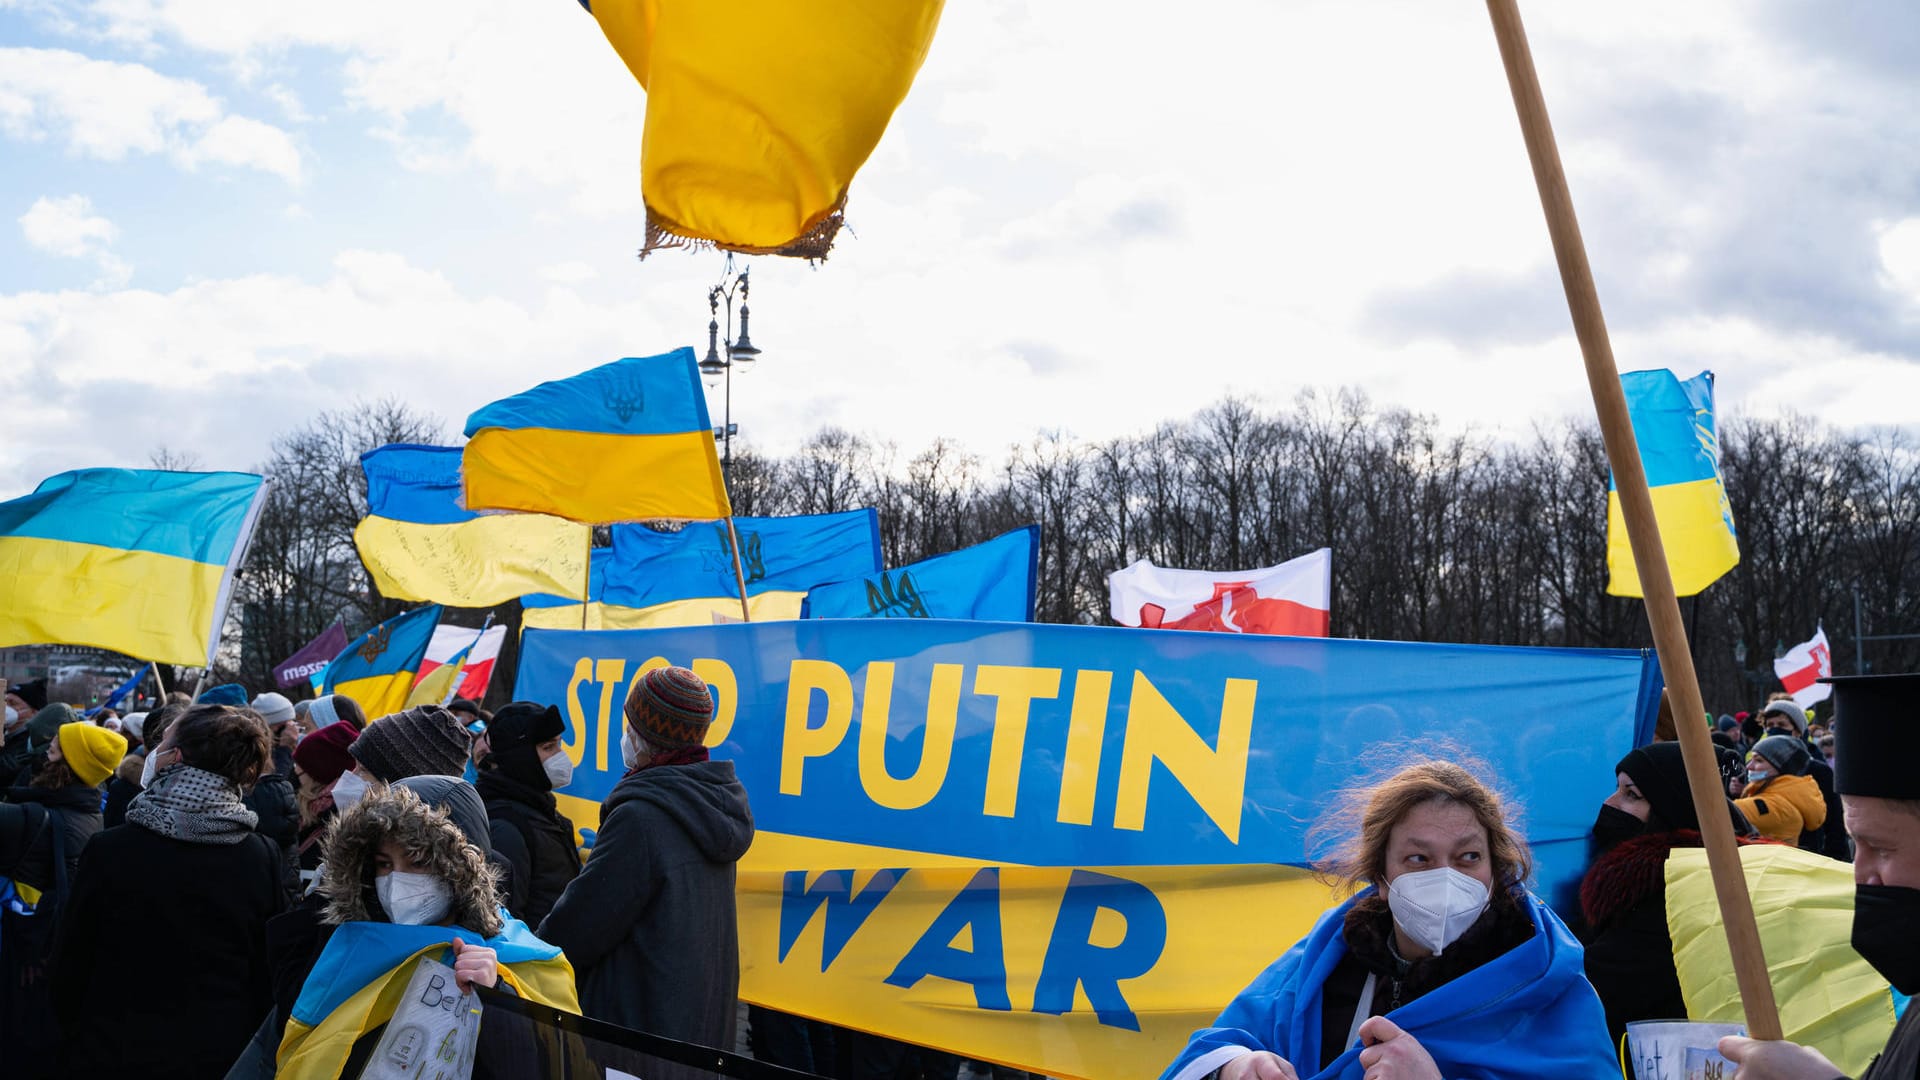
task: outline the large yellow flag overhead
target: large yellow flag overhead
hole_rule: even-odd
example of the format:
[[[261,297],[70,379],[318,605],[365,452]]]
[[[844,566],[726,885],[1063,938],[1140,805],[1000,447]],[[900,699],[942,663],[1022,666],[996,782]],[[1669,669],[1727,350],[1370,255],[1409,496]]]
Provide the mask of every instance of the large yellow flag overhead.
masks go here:
[[[729,0],[722,2],[663,3],[659,0],[583,0],[622,60],[648,93],[641,157],[641,184],[648,215],[646,250],[704,241],[729,250],[823,258],[830,248],[852,178],[869,156],[925,59],[943,6],[942,0]]]

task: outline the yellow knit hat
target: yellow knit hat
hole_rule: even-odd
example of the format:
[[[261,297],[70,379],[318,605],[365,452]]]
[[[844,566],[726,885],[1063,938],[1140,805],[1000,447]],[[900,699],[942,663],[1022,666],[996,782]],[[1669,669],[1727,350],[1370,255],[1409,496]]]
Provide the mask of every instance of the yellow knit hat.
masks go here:
[[[61,725],[57,734],[63,760],[78,779],[87,786],[98,786],[112,774],[127,752],[127,742],[122,735],[91,723],[81,721]]]

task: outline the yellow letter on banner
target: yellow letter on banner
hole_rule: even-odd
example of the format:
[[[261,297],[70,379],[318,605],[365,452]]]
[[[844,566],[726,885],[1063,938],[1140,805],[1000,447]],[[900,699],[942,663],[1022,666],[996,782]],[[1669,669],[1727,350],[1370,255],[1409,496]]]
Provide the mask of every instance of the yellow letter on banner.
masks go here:
[[[998,699],[990,753],[983,813],[991,816],[1014,817],[1031,702],[1036,699],[1057,698],[1061,677],[1060,669],[983,665],[977,669],[974,691],[976,695],[992,695]]]
[[[710,748],[721,746],[729,734],[737,713],[738,698],[737,681],[732,668],[724,661],[707,658],[695,658],[690,667],[701,679],[709,684],[716,701],[716,712],[704,744]]]
[[[576,663],[566,691],[565,710],[572,729],[572,740],[564,747],[569,758],[575,766],[580,765],[585,756],[590,730],[587,720],[580,708],[577,693],[581,685],[592,680],[593,662],[590,658],[581,657]]]
[[[929,692],[920,761],[911,776],[896,780],[887,769],[886,758],[894,664],[885,660],[869,663],[863,698],[859,744],[859,773],[863,789],[874,803],[895,810],[917,809],[931,801],[941,788],[948,772],[955,735],[963,664],[935,664]]]
[[[599,732],[597,743],[597,767],[603,771],[607,769],[609,731],[614,710],[613,699],[620,686],[620,681],[624,673],[625,661],[620,659],[601,659],[596,666],[596,680],[603,686],[598,714]]]
[[[1244,792],[1246,765],[1257,680],[1227,679],[1216,746],[1210,748],[1141,672],[1136,671],[1128,714],[1114,827],[1143,831],[1153,761],[1159,760],[1232,843],[1237,843]]]
[[[1081,670],[1076,675],[1065,754],[1061,772],[1058,821],[1069,824],[1091,825],[1103,747],[1104,731],[1113,677],[1111,671]]]
[[[843,668],[829,661],[797,659],[791,663],[782,752],[780,792],[787,795],[801,795],[804,759],[829,754],[842,742],[850,727],[853,710],[853,694],[850,678]],[[808,727],[808,719],[812,695],[817,689],[826,696],[826,714],[820,728]]]

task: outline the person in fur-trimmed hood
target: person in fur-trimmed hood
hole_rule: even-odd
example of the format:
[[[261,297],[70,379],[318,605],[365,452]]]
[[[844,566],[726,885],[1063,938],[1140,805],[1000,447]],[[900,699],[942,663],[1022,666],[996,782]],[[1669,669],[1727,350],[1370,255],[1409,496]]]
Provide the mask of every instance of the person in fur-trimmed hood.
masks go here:
[[[458,777],[413,777],[374,791],[336,818],[327,835],[319,892],[327,898],[321,917],[323,943],[291,1007],[276,1059],[278,1077],[357,1075],[352,1063],[371,1050],[393,1006],[392,981],[406,982],[422,955],[451,965],[458,988],[490,987],[569,1011],[578,1011],[571,969],[558,949],[539,940],[500,908],[496,873],[484,850],[485,815],[476,792]],[[509,1064],[525,1056],[525,1047],[495,1044],[505,1032],[482,1025],[476,1075],[520,1075]]]
[[[1687,1011],[1675,966],[1667,916],[1665,864],[1673,849],[1703,846],[1679,743],[1665,741],[1630,751],[1616,766],[1617,791],[1603,803],[1592,832],[1599,853],[1580,884],[1586,974],[1604,1005],[1613,1042],[1617,1045],[1629,1021],[1687,1016]],[[1729,802],[1726,806],[1740,843],[1762,842],[1740,811]],[[1737,765],[1737,755],[1723,751],[1722,776]]]
[[[704,743],[714,711],[710,690],[697,674],[682,668],[660,668],[636,681],[626,703],[622,750],[628,771],[605,800],[595,851],[540,926],[541,937],[561,947],[577,969],[585,1015],[704,1047],[732,1046],[739,972],[734,866],[752,842],[753,823],[747,795],[730,762],[709,760]]]

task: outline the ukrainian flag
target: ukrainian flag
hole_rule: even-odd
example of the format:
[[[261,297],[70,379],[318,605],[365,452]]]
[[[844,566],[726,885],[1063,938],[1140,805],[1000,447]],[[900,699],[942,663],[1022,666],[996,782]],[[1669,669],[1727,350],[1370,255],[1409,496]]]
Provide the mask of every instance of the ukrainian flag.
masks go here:
[[[1026,622],[1034,621],[1039,549],[1039,526],[1030,524],[977,544],[902,567],[815,587],[806,594],[800,618],[923,618]]]
[[[594,524],[653,519],[715,519],[732,514],[692,349],[683,348],[659,356],[623,359],[488,405],[468,417],[462,465],[467,508],[546,514]]]
[[[739,577],[744,575],[753,621],[797,619],[807,590],[817,584],[878,572],[881,566],[877,511],[870,508],[831,514],[736,518],[733,531],[740,540],[740,568],[737,576],[731,539],[726,522],[699,522],[671,532],[634,524],[615,526],[611,532],[612,547],[595,550],[593,590],[585,615],[588,629],[628,629],[699,625],[740,617]],[[556,629],[581,629],[582,605],[549,594],[523,597],[523,626]]]
[[[1713,399],[1713,374],[1705,371],[1684,382],[1665,369],[1624,373],[1621,378],[1676,595],[1697,595],[1739,562],[1737,534],[1721,478]],[[1643,595],[1618,496],[1611,479],[1608,501],[1608,594],[1637,598]]]
[[[410,611],[379,624],[354,641],[331,663],[322,676],[321,694],[339,693],[355,700],[372,720],[404,710],[442,610],[437,604]]]
[[[367,479],[369,515],[354,529],[355,544],[381,595],[400,600],[432,602],[464,607],[489,607],[535,591],[577,599],[585,598],[590,527],[541,514],[479,514],[461,507],[461,448],[395,444],[364,453],[360,460]]]
[[[584,5],[648,96],[640,157],[641,187],[647,210],[647,248],[680,246],[688,237],[743,251],[825,258],[852,178],[873,150],[927,55],[942,8],[942,0],[827,0],[801,4],[785,0],[735,0],[729,3],[663,3],[658,0],[592,0]]]
[[[103,648],[140,659],[191,666],[210,666],[233,581],[264,500],[265,482],[259,475],[86,468],[49,477],[31,494],[0,505],[0,644],[71,644]]]
[[[289,1015],[276,1060],[276,1076],[290,1080],[330,1080],[340,1075],[356,1042],[392,1019],[420,958],[429,957],[451,965],[452,938],[494,949],[501,979],[520,998],[573,1014],[580,1013],[573,970],[560,949],[536,938],[521,921],[506,917],[501,933],[488,940],[462,927],[362,922],[345,922],[334,931],[310,972]]]

